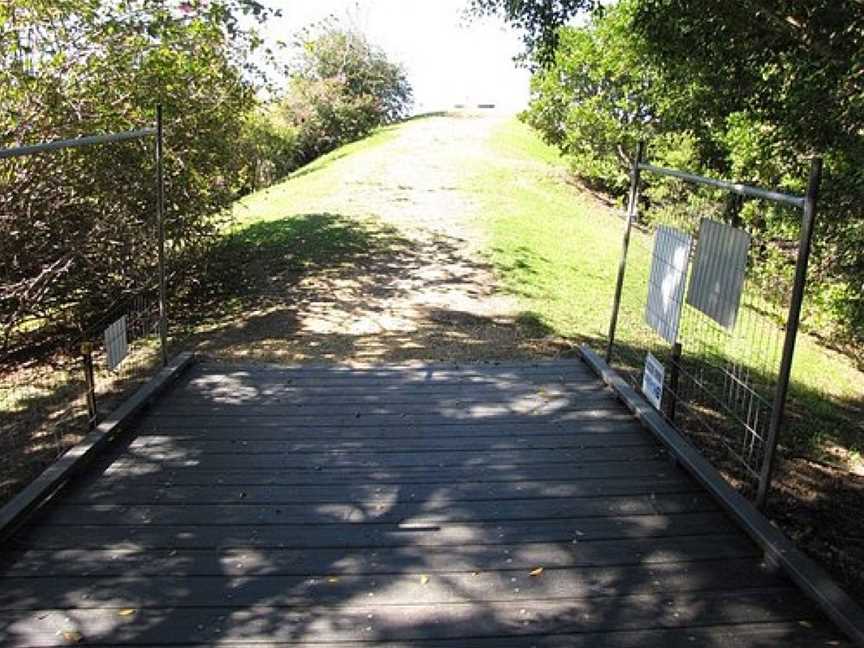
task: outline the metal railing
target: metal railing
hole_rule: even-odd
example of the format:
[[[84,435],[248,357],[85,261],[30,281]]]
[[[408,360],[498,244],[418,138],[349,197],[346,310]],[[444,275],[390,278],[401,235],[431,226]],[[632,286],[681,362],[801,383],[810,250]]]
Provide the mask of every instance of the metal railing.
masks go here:
[[[668,420],[697,441],[697,445],[753,495],[759,508],[766,506],[785,412],[806,279],[822,169],[821,159],[813,159],[806,194],[802,196],[710,178],[646,163],[644,144],[639,143],[632,167],[621,254],[606,348],[606,360],[644,391],[659,383],[653,401]],[[772,238],[759,220],[766,211],[798,231],[796,237]],[[776,261],[793,272],[774,276],[767,270],[769,259]],[[654,178],[653,195],[645,196],[644,173]]]

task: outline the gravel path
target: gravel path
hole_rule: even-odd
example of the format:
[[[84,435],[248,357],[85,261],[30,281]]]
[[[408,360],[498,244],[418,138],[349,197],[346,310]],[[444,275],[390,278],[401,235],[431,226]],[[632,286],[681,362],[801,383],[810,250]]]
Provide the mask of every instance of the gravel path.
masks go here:
[[[398,233],[402,243],[389,246],[386,254],[371,254],[347,266],[302,274],[295,283],[278,275],[260,307],[202,336],[198,348],[220,359],[278,362],[338,361],[359,363],[413,360],[486,360],[554,353],[558,347],[536,337],[536,328],[522,322],[515,297],[500,292],[494,271],[484,260],[485,239],[482,209],[471,196],[471,171],[490,159],[489,136],[505,117],[492,114],[483,116],[451,115],[413,120],[399,127],[393,137],[376,146],[346,156],[273,190],[290,192],[294,182],[323,183],[320,190],[302,192],[291,204],[293,214],[328,214]]]

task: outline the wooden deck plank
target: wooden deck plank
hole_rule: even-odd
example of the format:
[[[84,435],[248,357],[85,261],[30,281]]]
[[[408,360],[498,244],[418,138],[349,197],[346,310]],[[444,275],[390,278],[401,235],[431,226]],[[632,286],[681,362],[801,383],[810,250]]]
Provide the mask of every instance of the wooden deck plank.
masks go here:
[[[374,603],[278,608],[270,606],[244,607],[227,614],[225,607],[167,608],[142,608],[123,618],[116,609],[76,609],[74,622],[82,636],[114,637],[118,643],[131,636],[143,642],[181,636],[197,642],[227,639],[254,641],[261,639],[289,641],[307,638],[322,641],[421,641],[429,639],[470,638],[505,634],[529,636],[540,633],[571,633],[664,628],[682,628],[697,624],[746,624],[790,621],[809,623],[813,616],[813,607],[794,590],[782,589],[757,592],[739,591],[668,595],[639,595],[590,599],[542,600],[453,604],[407,604],[383,607]],[[68,611],[36,610],[0,612],[0,631],[14,638],[12,644],[67,645],[59,631],[66,622]]]
[[[247,405],[293,407],[327,404],[362,405],[385,405],[426,403],[436,406],[444,406],[449,404],[498,403],[518,402],[540,403],[558,399],[574,402],[582,398],[600,400],[614,394],[607,387],[589,383],[578,385],[564,385],[556,383],[546,387],[526,384],[509,386],[495,385],[487,388],[473,387],[454,390],[446,387],[400,386],[389,389],[357,389],[350,391],[328,389],[310,390],[299,388],[279,394],[258,393],[248,396],[240,394],[198,392],[194,394],[177,393],[169,396],[162,402],[166,411],[190,406],[197,407],[209,406],[237,408]]]
[[[585,408],[615,401],[615,394],[610,389],[587,383],[573,387],[565,383],[552,383],[547,386],[528,383],[519,388],[509,387],[504,389],[500,386],[484,390],[471,386],[458,392],[449,392],[439,388],[399,386],[390,392],[374,388],[339,395],[340,389],[331,389],[320,394],[314,394],[304,390],[286,395],[253,392],[254,399],[244,398],[243,392],[219,395],[208,392],[198,392],[192,395],[177,395],[164,401],[162,412],[191,407],[204,409],[221,407],[230,410],[244,408],[248,410],[269,409],[277,411],[290,411],[300,408],[313,408],[323,404],[324,407],[361,404],[371,408],[394,405],[405,411],[428,409],[430,403],[442,407],[454,404],[463,404],[509,406],[570,406]]]
[[[345,561],[345,547],[306,549],[285,549],[269,547],[236,547],[217,550],[185,549],[120,549],[92,550],[88,556],[80,549],[29,552],[18,559],[19,564],[7,573],[8,577],[84,577],[94,579],[122,575],[126,577],[176,577],[223,576],[237,578],[251,578],[262,576],[340,578],[348,576],[400,574],[420,575],[508,571],[518,581],[540,566],[546,570],[613,568],[620,571],[641,568],[643,578],[650,579],[653,566],[674,563],[685,574],[700,561],[756,559],[759,555],[743,537],[732,535],[713,538],[703,536],[660,539],[643,544],[632,540],[591,543],[574,547],[568,543],[486,544],[441,547],[405,544],[393,547],[362,547],[363,553]],[[501,592],[489,591],[488,596],[499,597]],[[78,565],[66,564],[73,557]],[[718,569],[718,584],[723,582]]]
[[[579,542],[574,545],[571,541],[473,544],[469,543],[442,545],[411,542],[410,532],[407,537],[395,535],[377,544],[370,538],[353,544],[331,538],[322,542],[310,556],[307,547],[286,548],[274,545],[280,540],[270,536],[271,545],[212,547],[197,546],[172,548],[163,541],[163,547],[143,545],[105,548],[83,548],[67,543],[66,549],[29,549],[18,555],[6,571],[7,577],[32,578],[85,577],[90,578],[156,576],[190,577],[207,576],[307,576],[391,574],[468,573],[496,571],[518,572],[527,575],[539,565],[545,570],[614,568],[622,571],[646,569],[645,579],[654,566],[676,564],[685,575],[702,562],[711,562],[716,567],[724,560],[755,560],[760,556],[742,535],[684,536]],[[348,548],[367,550],[361,560],[339,563],[340,552]]]
[[[509,377],[524,378],[528,376],[548,374],[579,377],[591,381],[594,377],[590,369],[580,362],[578,358],[560,360],[548,360],[492,364],[476,363],[427,363],[414,366],[382,365],[375,367],[353,367],[328,364],[316,366],[310,365],[285,366],[279,365],[270,367],[255,364],[234,366],[200,363],[199,375],[205,375],[209,380],[229,378],[236,376],[252,376],[263,382],[267,377],[308,379],[324,376],[330,379],[346,377],[368,380],[386,377],[402,380],[448,377],[459,379],[474,376],[494,376],[497,380]]]
[[[577,436],[592,434],[608,434],[617,432],[642,431],[632,420],[625,417],[620,419],[606,420],[591,418],[579,421],[540,423],[529,421],[489,422],[473,423],[469,420],[455,424],[441,425],[368,425],[359,420],[355,425],[329,426],[298,426],[294,425],[266,426],[243,425],[239,427],[229,425],[204,427],[193,422],[182,421],[174,425],[157,424],[150,420],[143,420],[138,429],[141,435],[195,436],[215,439],[226,438],[236,440],[279,437],[284,438],[300,435],[310,438],[388,438],[397,440],[411,437],[436,438],[456,437],[467,438],[488,438],[506,434],[522,435],[556,433],[565,433]]]
[[[202,414],[189,416],[152,414],[149,421],[157,425],[181,428],[187,426],[211,428],[216,427],[275,427],[279,428],[300,427],[308,428],[333,427],[384,427],[407,428],[417,425],[445,427],[462,426],[470,420],[471,426],[490,426],[518,422],[539,425],[563,424],[601,419],[609,421],[631,421],[627,414],[611,403],[608,408],[591,408],[584,410],[566,410],[547,414],[480,412],[426,413],[384,414],[353,412],[341,414],[284,416],[272,415],[247,416],[242,414],[232,415]]]
[[[650,630],[593,632],[574,633],[561,635],[537,634],[514,636],[471,637],[470,648],[577,648],[689,648],[696,646],[710,646],[714,648],[766,648],[781,645],[785,648],[830,648],[849,646],[847,642],[838,639],[829,632],[813,630],[804,637],[800,635],[801,625],[796,622],[779,622],[675,628],[658,628]],[[265,640],[254,643],[255,648],[345,648],[345,643],[320,642],[308,643],[304,641],[277,642]],[[209,648],[216,646],[228,648],[249,647],[249,642],[223,639],[207,643],[185,643],[183,648]],[[465,638],[453,639],[423,640],[422,648],[465,648]],[[378,648],[407,648],[419,644],[405,641],[385,642],[372,641],[362,645]],[[136,648],[159,648],[153,644],[136,644]]]
[[[49,550],[77,548],[93,551],[99,549],[147,550],[157,548],[273,547],[282,548],[365,548],[377,546],[459,546],[473,544],[488,546],[512,543],[553,542],[574,543],[588,547],[588,543],[624,539],[648,540],[654,538],[697,536],[702,541],[708,536],[719,534],[725,537],[734,532],[725,525],[726,519],[720,513],[690,513],[674,515],[636,516],[610,518],[568,518],[532,521],[528,526],[522,520],[500,521],[494,525],[478,522],[437,525],[410,525],[392,524],[360,525],[351,523],[288,525],[164,525],[160,526],[140,525],[91,527],[83,525],[58,529],[47,523],[31,527],[21,538],[20,546]],[[63,569],[78,569],[74,564]],[[18,568],[16,562],[10,569]]]
[[[303,454],[327,452],[377,453],[410,452],[485,451],[491,447],[497,450],[593,448],[634,446],[656,446],[641,433],[634,431],[599,435],[535,434],[528,436],[509,435],[464,438],[452,435],[431,437],[413,437],[398,439],[398,451],[394,446],[395,439],[382,438],[360,439],[341,439],[333,437],[319,437],[300,439],[271,434],[269,438],[258,438],[254,440],[214,438],[196,436],[186,437],[178,435],[140,435],[130,447],[132,451],[144,449],[199,451],[203,453],[225,453],[242,452]]]
[[[214,575],[134,577],[129,576],[29,578],[7,578],[0,594],[0,610],[138,608],[144,606],[177,608],[201,606],[214,607],[223,606],[229,593],[232,606],[253,606],[264,599],[272,606],[306,606],[339,602],[372,592],[376,606],[397,605],[407,601],[435,605],[489,600],[490,596],[500,601],[529,601],[535,599],[561,599],[732,590],[743,592],[788,586],[767,571],[755,560],[731,556],[723,561],[657,563],[649,566],[579,567],[559,567],[545,570],[542,577],[532,577],[525,571],[430,572],[428,581],[418,573],[308,576],[261,575],[253,579],[219,574]],[[739,573],[749,573],[746,584],[742,584]],[[723,565],[738,571],[733,573]]]
[[[558,635],[550,634],[526,634],[514,636],[471,637],[470,643],[471,648],[581,648],[690,648],[694,646],[709,646],[713,648],[770,648],[781,645],[785,648],[830,648],[849,646],[847,642],[838,640],[829,632],[813,630],[804,637],[800,635],[801,625],[796,622],[776,622],[747,624],[705,626],[682,628],[657,628],[649,630],[626,630],[607,632],[587,632]],[[346,643],[292,641],[280,642],[261,640],[254,643],[255,648],[346,648]],[[211,648],[215,646],[230,648],[249,648],[249,642],[224,638],[206,643],[183,643],[184,648]],[[420,645],[424,648],[466,648],[465,638],[452,639],[424,640]],[[419,645],[415,642],[397,641],[373,642],[361,644],[378,648],[407,648]],[[159,648],[165,644],[136,644],[136,648]]]
[[[604,479],[677,474],[665,456],[641,461],[600,460],[575,464],[571,462],[550,462],[481,464],[469,466],[407,466],[383,468],[377,467],[336,467],[313,465],[293,468],[287,467],[271,469],[228,468],[208,470],[195,466],[170,467],[156,463],[119,458],[104,470],[103,476],[107,479],[135,479],[149,477],[155,483],[166,479],[174,484],[199,483],[233,484],[238,483],[281,483],[296,484],[350,482],[356,483],[390,481],[405,483],[436,481],[510,481],[522,479]]]
[[[477,500],[458,502],[447,501],[427,503],[413,501],[382,504],[369,510],[357,503],[287,504],[162,504],[129,506],[113,504],[64,504],[54,507],[50,523],[55,526],[106,526],[138,524],[150,525],[187,523],[202,526],[213,524],[318,524],[351,522],[362,524],[400,523],[426,525],[473,521],[493,522],[500,520],[577,519],[584,517],[610,517],[716,511],[718,507],[708,495],[699,492],[680,494],[655,494],[632,496],[598,497],[569,500],[565,498],[540,498],[487,501]]]
[[[213,393],[222,390],[237,393],[276,393],[284,389],[293,390],[302,379],[302,385],[314,388],[342,389],[356,387],[364,390],[428,386],[458,388],[468,390],[475,386],[493,387],[497,385],[502,388],[512,385],[531,385],[539,388],[566,385],[596,385],[596,378],[586,373],[570,374],[559,372],[547,372],[521,375],[511,374],[494,375],[493,373],[473,374],[453,372],[430,375],[366,377],[362,376],[352,377],[325,376],[319,377],[299,375],[294,379],[277,376],[245,374],[241,376],[226,376],[197,382],[190,376],[190,393]]]
[[[529,382],[512,379],[503,379],[469,383],[440,382],[425,384],[421,382],[370,386],[361,382],[340,386],[337,390],[331,385],[307,385],[298,381],[260,385],[237,385],[231,381],[187,384],[184,390],[167,395],[167,402],[171,404],[188,402],[219,403],[250,403],[267,404],[274,403],[320,401],[330,402],[360,400],[375,402],[380,401],[408,399],[409,401],[425,395],[432,399],[458,399],[479,400],[492,398],[546,395],[570,395],[608,393],[609,388],[595,382],[563,382],[559,379]]]
[[[0,562],[0,643],[12,645],[66,645],[65,631],[80,639],[114,645],[219,644],[294,645],[485,646],[772,645],[773,641],[811,646],[838,640],[837,634],[788,581],[762,566],[759,550],[634,421],[583,364],[572,360],[496,366],[431,365],[361,368],[196,367],[138,423],[135,435],[103,458],[17,536]]]
[[[512,465],[586,463],[613,461],[637,461],[653,459],[665,456],[665,451],[654,445],[609,447],[598,448],[497,450],[492,447],[480,453],[474,450],[451,450],[439,453],[425,452],[407,452],[397,449],[391,453],[372,453],[364,455],[349,452],[335,453],[318,452],[298,454],[292,453],[274,453],[238,452],[227,455],[200,452],[151,449],[146,447],[136,449],[128,463],[143,462],[156,463],[169,468],[183,468],[189,471],[235,469],[243,470],[301,468],[305,467],[317,470],[326,467],[345,469],[355,467],[371,468],[436,467]]]
[[[69,493],[65,503],[111,503],[115,504],[178,503],[212,504],[227,503],[290,503],[355,502],[358,506],[371,507],[390,503],[434,500],[451,502],[513,499],[518,498],[571,498],[701,492],[697,485],[679,476],[664,479],[650,478],[633,478],[611,481],[603,480],[475,482],[402,484],[398,483],[369,484],[261,485],[257,484],[234,486],[218,484],[198,485],[176,485],[170,482],[150,483],[147,489],[141,484],[120,481],[112,485],[102,480],[89,488]]]

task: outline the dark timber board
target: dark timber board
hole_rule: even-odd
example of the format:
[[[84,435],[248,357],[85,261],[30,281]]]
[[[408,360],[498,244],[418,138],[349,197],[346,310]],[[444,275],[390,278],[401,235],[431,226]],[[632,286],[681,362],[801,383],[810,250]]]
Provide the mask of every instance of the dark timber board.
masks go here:
[[[761,564],[761,550],[727,518],[699,484],[669,462],[666,454],[579,360],[524,364],[353,368],[195,367],[119,442],[14,537],[0,561],[0,644],[17,646],[85,644],[157,646],[171,645],[342,646],[362,643],[380,646],[693,646],[844,645],[845,641],[791,582]]]

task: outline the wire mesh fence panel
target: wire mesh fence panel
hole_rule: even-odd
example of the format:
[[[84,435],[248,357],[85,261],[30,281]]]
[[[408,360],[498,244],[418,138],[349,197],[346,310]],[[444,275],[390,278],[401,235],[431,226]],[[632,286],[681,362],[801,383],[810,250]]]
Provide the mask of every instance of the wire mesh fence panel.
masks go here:
[[[637,221],[632,226],[614,340],[610,361],[636,387],[642,389],[648,353],[662,365],[663,386],[659,409],[744,491],[753,495],[764,466],[772,416],[778,397],[778,384],[797,258],[802,208],[760,197],[737,196],[717,187],[699,185],[682,178],[652,176],[647,173]],[[782,237],[766,235],[765,221],[782,223]],[[649,372],[657,375],[649,358]]]
[[[153,375],[163,360],[160,342],[160,305],[161,229],[154,139],[161,129],[141,130],[82,138],[0,151],[0,223],[7,235],[0,245],[0,252],[11,261],[0,270],[0,432],[0,505],[12,496],[119,404],[120,400]],[[59,186],[51,177],[71,177],[60,170],[78,169],[82,178],[99,177],[98,197],[76,202],[80,193],[76,187]]]
[[[33,476],[46,467],[87,432],[88,412],[85,398],[86,388],[80,358],[63,354],[57,354],[39,361],[3,366],[0,370],[0,464],[0,501],[7,499]]]
[[[127,395],[150,377],[161,364],[159,329],[159,308],[158,289],[154,287],[123,299],[85,334],[84,339],[92,355],[96,412],[96,419],[104,417]]]

